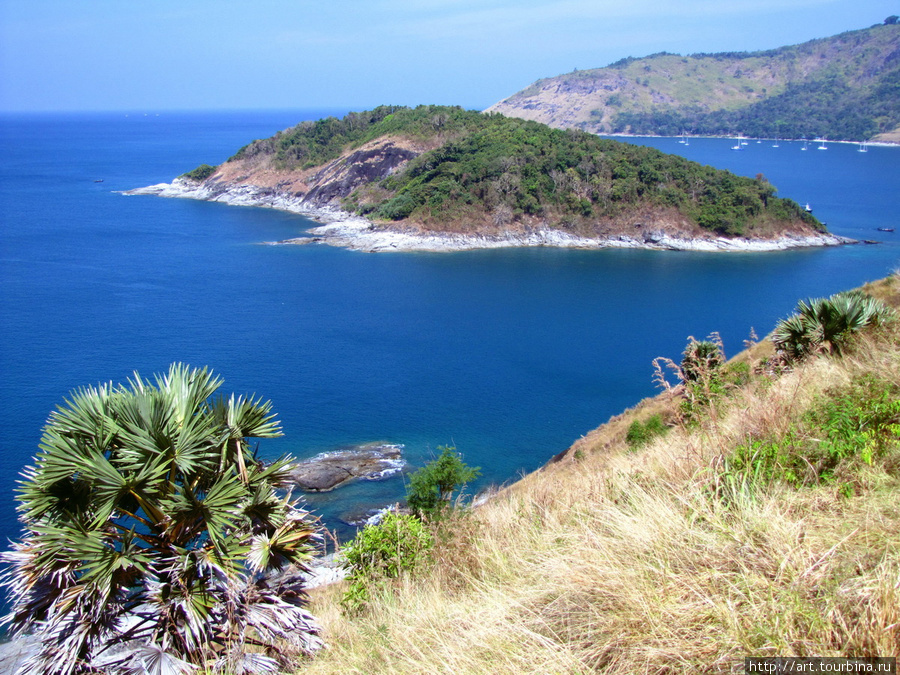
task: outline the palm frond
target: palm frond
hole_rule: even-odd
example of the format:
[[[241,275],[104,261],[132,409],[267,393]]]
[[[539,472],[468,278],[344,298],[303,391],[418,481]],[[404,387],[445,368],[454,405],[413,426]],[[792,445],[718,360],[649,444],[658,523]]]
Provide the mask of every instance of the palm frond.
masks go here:
[[[295,585],[268,586],[258,578],[289,563],[303,565],[317,528],[296,502],[275,492],[287,485],[288,462],[281,459],[265,467],[249,450],[246,438],[280,436],[281,430],[269,403],[253,397],[213,398],[222,381],[207,370],[174,363],[166,374],[146,381],[136,373],[126,387],[107,384],[77,389],[48,418],[34,463],[23,471],[17,494],[25,537],[0,557],[8,566],[0,577],[13,602],[5,620],[13,632],[31,630],[41,639],[41,649],[25,666],[28,673],[66,674],[98,669],[116,673],[186,673],[202,662],[262,672],[291,660],[275,640],[307,652],[321,644],[315,622],[303,609],[304,594]],[[126,645],[125,657],[111,657],[112,645]]]

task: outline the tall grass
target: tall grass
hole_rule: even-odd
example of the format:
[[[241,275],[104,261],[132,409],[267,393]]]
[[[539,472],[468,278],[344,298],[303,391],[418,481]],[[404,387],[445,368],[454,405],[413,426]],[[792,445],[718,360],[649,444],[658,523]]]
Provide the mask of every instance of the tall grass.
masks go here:
[[[717,406],[715,421],[675,428],[635,452],[624,442],[630,415],[611,421],[606,434],[580,441],[578,451],[503,490],[485,504],[443,524],[431,566],[378,591],[365,614],[349,617],[340,608],[341,587],[326,588],[314,598],[313,610],[326,628],[329,648],[302,668],[302,673],[620,673],[742,672],[744,656],[900,656],[900,441],[895,437],[873,463],[846,463],[837,469],[855,488],[849,497],[835,480],[801,487],[728,470],[728,455],[749,439],[786,435],[821,398],[868,372],[900,386],[900,339],[888,329],[852,347],[841,359],[817,357],[778,378],[758,377],[730,394],[727,405]],[[666,395],[643,407],[662,412],[679,404],[676,397]]]

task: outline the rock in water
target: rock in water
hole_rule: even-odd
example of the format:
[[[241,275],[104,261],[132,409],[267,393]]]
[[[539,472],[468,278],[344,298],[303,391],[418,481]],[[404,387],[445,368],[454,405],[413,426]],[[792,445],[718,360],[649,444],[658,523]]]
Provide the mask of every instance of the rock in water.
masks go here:
[[[292,478],[302,490],[312,492],[323,492],[332,490],[354,479],[375,480],[386,478],[401,472],[405,463],[401,456],[402,445],[383,443],[369,443],[349,449],[323,453],[295,465],[292,471]]]

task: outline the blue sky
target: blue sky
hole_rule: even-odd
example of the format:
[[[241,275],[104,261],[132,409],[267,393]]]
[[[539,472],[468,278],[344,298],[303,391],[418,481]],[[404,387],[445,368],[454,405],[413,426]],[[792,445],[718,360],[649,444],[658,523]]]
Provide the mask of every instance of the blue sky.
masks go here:
[[[343,107],[366,108],[381,104],[447,103],[482,109],[539,79],[578,69],[600,67],[626,56],[641,56],[660,51],[683,53],[768,49],[871,25],[900,12],[898,0],[337,0],[310,2],[303,0],[144,0],[0,0],[0,110],[137,110]]]

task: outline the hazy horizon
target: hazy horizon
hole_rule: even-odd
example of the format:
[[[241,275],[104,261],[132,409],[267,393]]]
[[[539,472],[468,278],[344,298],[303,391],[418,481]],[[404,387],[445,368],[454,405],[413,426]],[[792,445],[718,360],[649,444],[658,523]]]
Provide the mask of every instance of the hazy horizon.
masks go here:
[[[662,51],[681,53],[764,50],[872,26],[898,11],[895,0],[873,0],[863,3],[846,0],[736,0],[730,3],[707,0],[686,0],[673,7],[645,0],[625,4],[606,0],[423,0],[413,3],[377,0],[358,6],[343,2],[320,5],[261,0],[252,6],[233,6],[201,0],[189,3],[161,0],[150,5],[125,4],[111,0],[71,3],[62,0],[0,1],[0,112],[159,112],[320,109],[360,109],[382,104],[451,104],[481,110],[544,77],[601,67],[627,56],[641,57]]]

